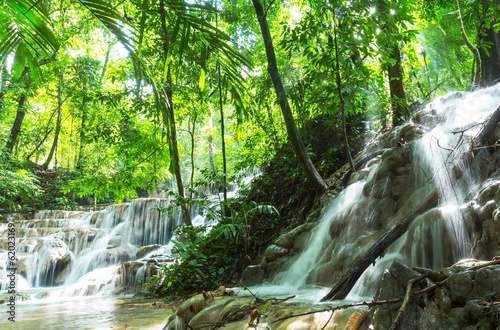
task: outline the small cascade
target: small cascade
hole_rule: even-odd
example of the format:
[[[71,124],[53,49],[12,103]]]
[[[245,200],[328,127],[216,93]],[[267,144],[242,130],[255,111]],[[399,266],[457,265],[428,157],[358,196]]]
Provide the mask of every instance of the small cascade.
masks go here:
[[[16,282],[17,290],[41,288],[51,288],[50,297],[67,297],[127,293],[132,293],[147,289],[147,279],[158,273],[163,265],[176,260],[172,253],[173,245],[171,241],[174,229],[183,222],[181,211],[169,194],[162,192],[156,192],[147,198],[139,198],[127,203],[110,205],[99,211],[90,212],[78,211],[44,210],[29,214],[30,219],[26,219],[20,214],[10,215],[7,220],[10,224],[0,224],[0,290],[6,290],[10,282],[7,267],[9,247],[9,228],[15,228]],[[196,205],[191,208],[191,216],[194,226],[205,225],[205,218],[201,209]],[[228,195],[232,196],[236,194],[238,187],[234,184],[228,191]],[[219,201],[217,195],[210,196],[209,200]],[[11,243],[11,250],[15,246]]]
[[[329,235],[324,233],[329,233],[333,221],[341,221],[350,217],[349,213],[354,205],[359,201],[365,181],[360,181],[349,186],[323,210],[322,220],[312,232],[305,249],[287,271],[280,274],[276,277],[275,282],[283,284],[290,287],[291,291],[298,289],[306,284],[308,273],[303,269],[316,269],[321,266],[320,263],[321,257],[328,245]]]
[[[103,210],[91,213],[79,211],[39,211],[30,219],[23,219],[19,216],[9,219],[15,227],[17,268],[16,280],[20,283],[24,282],[23,288],[63,286],[62,295],[90,295],[95,294],[108,285],[114,282],[118,276],[117,272],[122,263],[135,260],[137,251],[142,247],[156,245],[164,252],[170,252],[171,248],[169,244],[173,229],[183,222],[174,200],[163,198],[140,198],[127,203],[109,206]],[[8,225],[3,223],[0,227],[0,242],[3,253],[0,253],[0,259],[6,261],[8,257]],[[0,288],[5,291],[8,281],[6,267],[0,269]],[[7,262],[1,262],[2,267]]]

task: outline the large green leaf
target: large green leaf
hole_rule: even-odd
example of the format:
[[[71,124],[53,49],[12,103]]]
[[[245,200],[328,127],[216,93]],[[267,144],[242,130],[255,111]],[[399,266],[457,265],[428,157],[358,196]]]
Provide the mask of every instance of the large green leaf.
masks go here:
[[[15,52],[15,57],[13,65],[13,70],[14,80],[16,81],[20,78],[26,63],[28,64],[35,82],[39,84],[40,76],[37,61],[32,54],[41,54],[40,59],[52,56],[59,48],[59,44],[55,36],[50,29],[50,21],[48,15],[42,1],[5,0],[0,8],[0,29],[2,32],[0,35],[0,60]]]

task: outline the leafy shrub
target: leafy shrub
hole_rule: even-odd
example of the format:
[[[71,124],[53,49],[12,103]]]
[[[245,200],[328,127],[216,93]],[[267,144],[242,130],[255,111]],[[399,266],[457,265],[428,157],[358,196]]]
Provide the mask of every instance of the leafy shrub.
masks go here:
[[[208,220],[219,221],[210,232],[206,227],[196,227],[178,226],[173,234],[183,238],[178,241],[174,241],[175,247],[174,251],[179,257],[178,261],[164,266],[159,275],[151,278],[151,290],[160,297],[179,298],[204,290],[213,290],[222,285],[230,286],[235,283],[244,268],[256,260],[263,250],[262,246],[270,240],[268,236],[279,229],[279,214],[274,207],[241,200],[231,200],[223,205],[224,213],[214,206],[208,208],[206,213]]]
[[[39,185],[37,177],[30,171],[23,168],[24,164],[10,160],[7,152],[0,150],[0,213],[12,212],[26,210],[35,207],[39,200],[43,191]]]

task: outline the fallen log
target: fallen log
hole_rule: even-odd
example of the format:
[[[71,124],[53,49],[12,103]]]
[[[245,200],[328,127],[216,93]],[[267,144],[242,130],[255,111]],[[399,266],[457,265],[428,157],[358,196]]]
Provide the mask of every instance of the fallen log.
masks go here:
[[[359,258],[341,278],[332,289],[321,301],[344,299],[348,295],[352,288],[363,273],[376,259],[382,255],[387,248],[407,231],[411,223],[419,216],[428,210],[438,205],[440,195],[439,188],[436,188],[408,215],[401,220],[373,245]],[[496,141],[491,141],[495,131],[500,121],[500,104],[474,140],[469,150],[462,155],[451,171],[451,180],[454,182],[461,178],[464,173],[468,168],[471,161],[479,154],[488,152],[486,146],[493,144]],[[480,162],[479,166],[486,167],[488,162]]]

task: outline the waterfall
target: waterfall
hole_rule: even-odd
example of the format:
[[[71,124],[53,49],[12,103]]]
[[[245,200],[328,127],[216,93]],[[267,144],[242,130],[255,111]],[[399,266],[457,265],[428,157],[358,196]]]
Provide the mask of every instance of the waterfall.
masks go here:
[[[90,213],[75,211],[40,211],[35,214],[34,219],[12,219],[15,228],[17,267],[16,281],[27,281],[23,287],[42,287],[61,286],[65,287],[64,295],[87,295],[96,293],[116,279],[118,269],[123,262],[135,260],[137,251],[143,246],[169,247],[163,252],[171,250],[170,241],[173,229],[183,221],[174,201],[166,198],[140,198],[127,203],[109,206],[104,210]],[[3,266],[0,270],[0,284],[2,291],[7,288],[7,271]],[[0,227],[0,235],[2,243],[7,243],[8,225],[3,223]],[[7,249],[2,245],[4,252],[0,254],[0,259],[7,260]],[[160,212],[171,208],[169,212]]]
[[[16,282],[16,289],[50,288],[50,297],[62,297],[131,293],[147,289],[146,280],[153,275],[157,275],[163,264],[175,261],[176,257],[172,255],[172,232],[178,225],[183,224],[181,212],[174,199],[168,197],[168,194],[155,192],[148,198],[139,198],[127,203],[111,205],[100,211],[90,212],[75,211],[45,210],[35,212],[31,219],[23,219],[21,214],[15,214],[8,217],[8,224],[0,224],[0,290],[6,290],[10,282],[8,277],[9,247],[9,228],[15,228]],[[202,209],[195,205],[190,211],[194,226],[206,225]],[[235,197],[239,189],[234,185],[228,189],[228,195]],[[245,178],[244,183],[248,183],[257,173],[250,173]],[[218,195],[209,196],[209,200],[218,201]],[[15,246],[11,243],[11,250]]]
[[[306,287],[332,286],[355,261],[357,256],[369,248],[405,215],[412,211],[431,191],[438,187],[440,196],[439,205],[416,218],[406,234],[401,237],[386,251],[385,255],[365,272],[353,290],[350,297],[368,296],[372,295],[380,275],[398,257],[410,265],[440,269],[469,256],[471,249],[471,224],[464,218],[464,212],[471,207],[472,199],[480,188],[481,178],[473,163],[458,182],[450,182],[451,170],[462,154],[470,148],[470,143],[480,130],[482,125],[500,104],[500,85],[469,93],[451,93],[435,100],[414,116],[412,121],[381,136],[371,143],[357,159],[363,158],[376,151],[384,148],[388,150],[368,163],[350,180],[350,184],[324,208],[303,249],[290,260],[274,278],[273,284],[285,291],[295,292]],[[278,291],[275,286],[269,286],[270,293]]]

